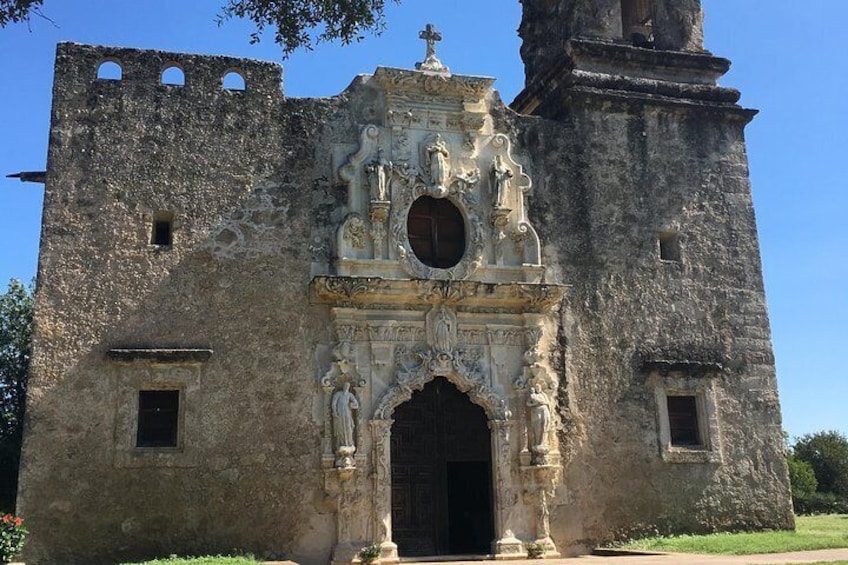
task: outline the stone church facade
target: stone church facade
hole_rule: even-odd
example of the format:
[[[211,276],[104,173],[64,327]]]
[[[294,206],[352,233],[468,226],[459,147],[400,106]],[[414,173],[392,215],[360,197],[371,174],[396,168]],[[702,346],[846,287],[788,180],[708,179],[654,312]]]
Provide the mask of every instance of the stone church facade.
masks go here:
[[[624,533],[652,527],[671,532],[793,527],[771,343],[744,144],[744,128],[755,113],[738,106],[739,92],[716,84],[730,63],[704,51],[698,0],[525,0],[521,29],[527,86],[509,108],[500,101],[490,78],[452,74],[436,55],[437,32],[428,25],[426,58],[413,69],[378,68],[332,99],[290,99],[280,93],[281,69],[273,64],[226,58],[68,44],[58,46],[39,273],[35,333],[19,500],[32,532],[29,563],[100,563],[159,554],[243,550],[310,563],[351,563],[364,545],[378,544],[385,564],[414,556],[485,555],[498,559],[522,557],[537,542],[548,557],[576,554]],[[182,86],[161,84],[162,71],[175,67],[185,74]],[[232,71],[244,80],[244,90],[222,89],[220,78]],[[103,62],[120,65],[121,79],[96,78]]]

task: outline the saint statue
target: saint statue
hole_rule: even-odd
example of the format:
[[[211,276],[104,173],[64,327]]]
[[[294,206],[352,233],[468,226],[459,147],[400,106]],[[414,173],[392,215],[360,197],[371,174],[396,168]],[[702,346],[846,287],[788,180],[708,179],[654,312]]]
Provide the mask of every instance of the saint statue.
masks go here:
[[[344,382],[341,390],[337,390],[333,395],[331,402],[333,418],[333,431],[336,442],[337,450],[344,448],[348,448],[345,452],[355,448],[354,433],[354,423],[353,410],[359,410],[359,404],[355,396],[350,390],[350,382]]]
[[[437,134],[433,143],[426,147],[427,162],[429,169],[431,180],[434,186],[441,188],[445,188],[449,173],[449,153],[446,144],[439,133]]]
[[[452,349],[452,322],[445,308],[441,307],[438,312],[434,329],[434,345],[438,353],[450,353]]]
[[[505,208],[507,193],[512,179],[514,175],[513,171],[504,163],[501,155],[496,155],[493,161],[491,171],[493,195],[493,204],[495,208]]]
[[[384,157],[382,147],[377,147],[377,157],[365,166],[365,171],[368,177],[371,187],[371,192],[370,197],[372,201],[380,201],[384,202],[389,200],[388,182],[390,173],[393,167],[393,163]]]
[[[539,385],[534,385],[531,390],[526,404],[529,410],[528,441],[528,446],[531,451],[544,455],[548,451],[547,436],[551,418],[550,401]]]

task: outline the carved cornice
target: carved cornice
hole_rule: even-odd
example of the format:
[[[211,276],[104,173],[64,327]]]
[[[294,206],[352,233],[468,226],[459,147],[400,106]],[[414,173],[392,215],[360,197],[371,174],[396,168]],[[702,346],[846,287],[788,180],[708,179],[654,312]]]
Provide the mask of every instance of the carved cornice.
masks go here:
[[[567,286],[559,284],[514,282],[510,283],[490,283],[474,281],[432,280],[401,280],[366,277],[316,276],[310,284],[311,299],[315,303],[328,304],[338,307],[371,308],[391,308],[419,310],[435,304],[450,304],[459,310],[486,310],[522,313],[529,312],[547,313],[563,299]]]
[[[443,97],[454,97],[467,102],[477,102],[483,99],[492,87],[495,79],[487,77],[456,75],[418,71],[385,67],[378,67],[374,75],[374,79],[382,89],[389,93],[424,94]]]

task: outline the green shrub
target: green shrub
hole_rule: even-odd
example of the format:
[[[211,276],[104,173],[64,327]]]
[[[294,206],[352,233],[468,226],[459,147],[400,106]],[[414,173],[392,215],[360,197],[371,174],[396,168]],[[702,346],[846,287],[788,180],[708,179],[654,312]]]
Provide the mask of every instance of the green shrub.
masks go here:
[[[800,460],[790,453],[787,457],[792,494],[795,498],[811,494],[816,492],[818,485],[814,471],[809,462]]]
[[[826,493],[814,492],[803,494],[793,495],[793,502],[794,510],[797,515],[840,514],[848,514],[848,500],[839,497],[831,493]]]
[[[358,555],[362,563],[372,563],[377,560],[378,560],[381,554],[381,546],[378,544],[373,544],[363,548],[359,551]]]
[[[797,459],[809,463],[813,470],[818,484],[817,491],[821,493],[832,493],[844,499],[848,498],[848,438],[843,434],[837,431],[824,431],[806,435],[798,439],[792,448],[792,455]]]
[[[546,548],[544,544],[536,542],[529,542],[525,544],[525,548],[527,553],[527,557],[531,559],[539,559],[543,558],[546,552]]]

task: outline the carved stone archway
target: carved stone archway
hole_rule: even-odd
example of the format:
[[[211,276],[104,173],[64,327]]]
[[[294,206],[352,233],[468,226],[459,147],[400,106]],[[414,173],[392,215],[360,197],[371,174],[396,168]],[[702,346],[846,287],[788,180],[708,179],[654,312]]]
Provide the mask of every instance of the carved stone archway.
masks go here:
[[[491,551],[498,556],[523,555],[523,545],[506,527],[505,506],[511,498],[509,487],[511,414],[506,399],[489,385],[486,373],[476,364],[464,358],[465,353],[460,349],[452,353],[440,353],[432,349],[411,350],[400,347],[400,369],[393,383],[384,393],[375,407],[374,416],[370,423],[373,435],[375,473],[374,488],[374,530],[382,551],[382,559],[391,562],[399,561],[397,546],[392,539],[391,427],[394,422],[392,416],[396,408],[411,399],[413,392],[421,390],[438,376],[445,378],[485,412],[491,433],[494,528],[495,537]],[[411,364],[404,364],[404,356],[409,360]]]

